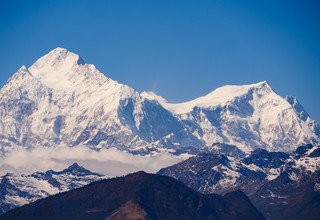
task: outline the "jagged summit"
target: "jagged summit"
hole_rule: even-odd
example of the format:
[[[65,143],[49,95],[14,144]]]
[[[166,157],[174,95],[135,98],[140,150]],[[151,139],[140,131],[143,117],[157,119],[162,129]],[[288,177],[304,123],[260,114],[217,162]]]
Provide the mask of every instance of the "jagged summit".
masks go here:
[[[85,169],[85,168],[81,166],[77,163],[76,162],[74,163],[62,171],[63,172],[65,172],[72,171],[70,172],[75,171]]]
[[[107,77],[102,73],[92,64],[85,64],[80,56],[63,48],[58,47],[36,61],[28,70],[37,81],[51,90],[60,91],[71,94],[77,94],[77,96],[82,97],[83,101],[91,104],[100,100],[110,97],[110,101],[115,102],[110,107],[116,107],[118,102],[124,97],[128,97],[135,93],[133,89],[125,85],[119,83]]]
[[[18,80],[20,81],[25,79],[27,77],[32,77],[34,76],[30,73],[25,65],[22,65],[17,71],[8,81],[8,82]]]
[[[17,72],[28,72],[27,67],[24,65],[22,65],[18,70]]]
[[[64,63],[67,62],[71,64],[84,64],[83,60],[79,55],[67,50],[67,49],[59,47],[57,47],[49,52],[49,53],[45,55],[36,61],[34,65],[39,67],[40,66],[45,64],[48,65],[56,65],[60,63]]]
[[[7,82],[0,91],[0,100],[3,99],[7,99],[21,97],[22,94],[34,93],[36,88],[45,93],[41,84],[30,72],[25,65],[22,65],[17,71]],[[11,94],[11,96],[8,95]]]
[[[100,176],[102,175],[92,172],[89,170],[81,166],[77,163],[74,163],[65,169],[59,172],[56,173],[62,174],[63,173],[75,175],[79,176],[88,175],[93,175]]]
[[[81,167],[83,166],[81,166],[77,163],[76,162],[74,163],[67,168],[70,169],[76,169]]]
[[[91,83],[92,84],[99,82],[102,84],[105,82],[110,81],[106,76],[96,69],[95,65],[89,64],[85,64],[80,56],[63,48],[56,48],[36,61],[29,69],[33,76],[49,88],[68,91],[79,89],[86,86]]]

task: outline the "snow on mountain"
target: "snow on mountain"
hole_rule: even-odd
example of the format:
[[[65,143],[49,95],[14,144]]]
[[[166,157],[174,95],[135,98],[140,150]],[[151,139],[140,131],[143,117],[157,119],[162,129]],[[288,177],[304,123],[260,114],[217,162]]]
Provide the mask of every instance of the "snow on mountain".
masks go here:
[[[300,119],[306,123],[311,131],[315,133],[316,135],[320,136],[320,128],[319,124],[312,119],[311,118],[306,111],[299,101],[298,101],[296,97],[290,96],[286,96],[286,100],[291,104],[295,111],[298,115]]]
[[[312,147],[311,149],[307,149],[307,151],[301,156],[297,158],[295,162],[293,167],[297,169],[303,170],[305,173],[310,172],[308,173],[313,173],[319,170],[320,170],[320,146],[316,147]]]
[[[223,194],[238,189],[240,189],[248,195],[252,195],[264,184],[274,180],[284,173],[290,174],[294,181],[298,181],[306,176],[310,176],[317,172],[320,172],[320,146],[307,145],[298,147],[298,151],[304,150],[304,153],[298,155],[296,151],[290,154],[282,152],[270,152],[263,149],[258,149],[254,151],[249,155],[243,158],[236,158],[230,155],[211,153],[203,153],[188,159],[172,166],[166,168],[162,168],[158,173],[162,175],[170,176],[179,180],[191,187],[203,193],[218,193]]]
[[[28,70],[24,67],[17,72],[0,91],[0,121],[1,153],[3,154],[15,148],[49,147],[58,145],[71,147],[81,145],[85,145],[95,149],[115,147],[121,150],[143,154],[154,152],[182,149],[183,146],[201,146],[201,142],[182,126],[178,119],[156,102],[145,99],[137,92],[130,88],[106,77],[91,64],[85,64],[79,56],[62,48],[57,48],[34,63]]]
[[[210,146],[216,143],[225,143],[238,146],[242,150],[247,152],[253,149],[262,148],[274,151],[288,151],[293,150],[296,145],[307,143],[319,143],[319,127],[316,122],[308,117],[304,121],[300,114],[307,114],[303,108],[303,113],[298,112],[296,107],[289,102],[278,95],[273,91],[266,81],[254,84],[241,86],[224,86],[217,89],[207,95],[188,102],[175,104],[169,103],[155,95],[151,96],[156,100],[160,102],[164,107],[170,111],[184,123],[187,128],[197,137],[205,142],[206,146]]]
[[[223,143],[237,146],[244,152],[248,152],[257,148],[272,150],[290,151],[300,144],[319,142],[319,126],[310,119],[304,121],[295,106],[275,93],[266,82],[241,86],[225,86],[217,89],[207,95],[185,103],[174,104],[151,92],[144,92],[140,94],[128,86],[119,83],[105,76],[91,64],[87,64],[76,54],[61,48],[56,48],[35,62],[30,68],[22,67],[17,72],[0,91],[0,154],[4,154],[14,149],[25,148],[64,146],[72,147],[82,145],[95,149],[115,147],[120,150],[138,154],[154,154],[160,152],[179,154],[186,152],[196,153],[217,143]]]
[[[0,214],[8,211],[9,210],[51,195],[77,188],[81,187],[95,181],[101,180],[108,177],[98,174],[94,173],[82,167],[75,163],[62,171],[56,171],[50,170],[46,172],[37,172],[30,175],[21,175],[10,173],[0,177]]]
[[[167,100],[151,91],[145,91],[141,93],[141,95],[143,98],[156,101],[162,104],[162,105],[166,105],[164,104],[168,103]]]
[[[249,155],[242,159],[233,157],[228,155],[207,153],[195,156],[170,167],[161,169],[158,174],[169,176],[174,178],[182,182],[188,186],[202,193],[217,193],[222,194],[239,189],[246,193],[254,204],[264,215],[268,219],[284,219],[286,216],[295,217],[291,214],[297,211],[301,214],[307,214],[319,207],[320,189],[320,146],[305,145],[298,147],[296,151],[290,154],[282,152],[269,152],[262,149],[258,149],[254,151]]]
[[[187,102],[174,104],[174,103],[163,102],[161,103],[177,115],[189,113],[196,107],[209,108],[214,106],[223,105],[234,100],[237,96],[238,97],[242,96],[248,93],[250,89],[261,86],[267,83],[266,82],[266,81],[255,84],[238,86],[230,85],[229,85],[218,88],[206,95]],[[156,100],[165,100],[158,96]],[[155,93],[153,96],[157,96]]]
[[[267,175],[265,171],[260,167],[253,164],[245,164],[240,160],[233,157],[220,154],[204,153],[193,157],[170,167],[161,169],[158,174],[170,176],[186,184],[190,187],[204,193],[217,193],[222,194],[233,191],[241,186],[241,190],[247,193],[254,188],[256,188],[262,184]],[[248,190],[246,190],[246,186],[250,186]]]

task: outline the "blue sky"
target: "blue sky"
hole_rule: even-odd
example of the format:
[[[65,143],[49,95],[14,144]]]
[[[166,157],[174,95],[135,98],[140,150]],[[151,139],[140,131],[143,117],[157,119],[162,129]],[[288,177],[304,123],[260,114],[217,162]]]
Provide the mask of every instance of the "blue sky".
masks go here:
[[[36,59],[59,46],[80,54],[87,63],[93,63],[109,77],[134,88],[139,91],[151,90],[173,102],[186,101],[207,93],[220,86],[228,84],[246,84],[266,80],[277,93],[283,96],[288,95],[295,95],[314,119],[320,122],[320,12],[320,2],[311,0],[303,1],[241,1],[216,0],[204,1],[145,0],[83,1],[79,0],[33,1],[0,0],[0,86],[23,64],[30,66]]]

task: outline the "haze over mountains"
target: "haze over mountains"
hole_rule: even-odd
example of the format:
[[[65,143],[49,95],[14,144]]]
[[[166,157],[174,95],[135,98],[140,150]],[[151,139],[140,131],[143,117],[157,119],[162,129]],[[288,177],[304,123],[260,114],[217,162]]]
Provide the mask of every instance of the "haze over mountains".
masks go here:
[[[94,65],[85,63],[79,56],[62,48],[56,48],[38,60],[29,68],[22,66],[0,91],[0,153],[3,155],[15,149],[31,149],[41,147],[70,147],[85,146],[96,150],[113,147],[134,154],[149,155],[165,152],[178,155],[186,152],[193,154],[206,149],[216,143],[223,143],[237,146],[242,151],[247,153],[258,148],[267,149],[273,151],[293,151],[299,144],[318,143],[320,134],[319,125],[309,117],[307,113],[294,97],[283,98],[276,94],[266,82],[240,86],[225,86],[217,89],[207,95],[185,103],[174,104],[168,102],[163,98],[149,92],[139,93],[130,87],[119,83],[107,77],[96,69]]]

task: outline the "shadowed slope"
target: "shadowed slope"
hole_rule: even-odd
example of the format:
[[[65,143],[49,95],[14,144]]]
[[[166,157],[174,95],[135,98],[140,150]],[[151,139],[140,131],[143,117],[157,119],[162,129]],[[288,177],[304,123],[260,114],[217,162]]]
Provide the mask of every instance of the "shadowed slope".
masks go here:
[[[205,195],[201,194],[187,187],[183,184],[170,177],[160,176],[143,172],[139,172],[123,177],[100,181],[88,185],[82,188],[50,197],[11,211],[0,217],[0,219],[107,219],[131,219],[135,216],[139,219],[264,219],[244,194],[237,192],[233,196]],[[237,206],[233,201],[241,201],[242,206]]]

